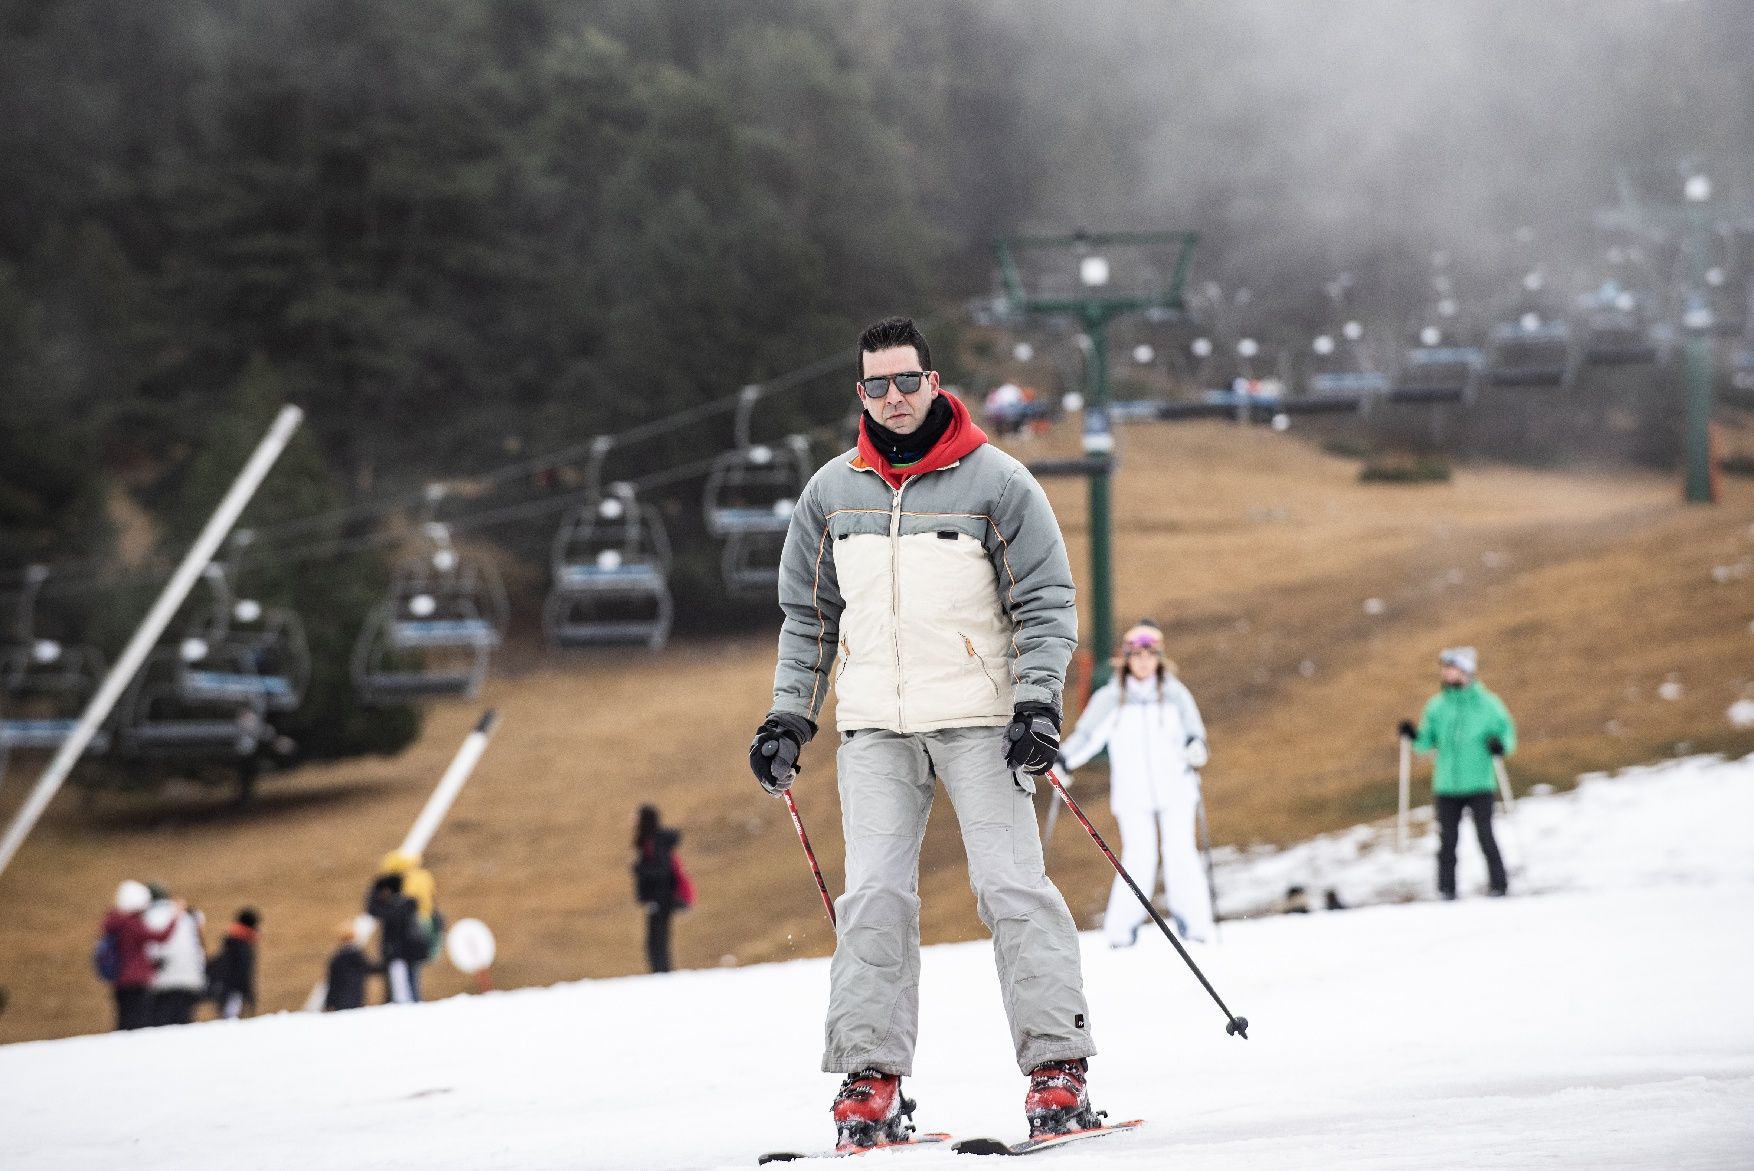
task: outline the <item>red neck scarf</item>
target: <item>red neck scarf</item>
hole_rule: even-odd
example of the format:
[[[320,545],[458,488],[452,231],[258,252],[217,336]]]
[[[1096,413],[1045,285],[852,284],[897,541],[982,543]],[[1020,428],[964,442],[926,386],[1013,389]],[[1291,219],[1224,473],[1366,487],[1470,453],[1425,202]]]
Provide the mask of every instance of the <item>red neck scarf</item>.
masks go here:
[[[964,404],[954,395],[940,389],[939,396],[946,400],[952,414],[952,420],[936,444],[916,462],[901,468],[893,467],[869,439],[865,425],[869,415],[862,411],[858,439],[858,458],[854,465],[869,467],[893,488],[898,489],[906,479],[929,472],[943,469],[971,453],[988,440],[987,434],[973,420]]]

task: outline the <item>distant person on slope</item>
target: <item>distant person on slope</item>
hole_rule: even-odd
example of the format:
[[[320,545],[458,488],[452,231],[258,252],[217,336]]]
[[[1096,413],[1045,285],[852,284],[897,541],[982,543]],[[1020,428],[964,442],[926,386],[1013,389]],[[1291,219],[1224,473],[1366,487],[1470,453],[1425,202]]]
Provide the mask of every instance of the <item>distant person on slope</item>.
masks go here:
[[[414,1003],[420,1001],[420,968],[428,958],[429,940],[420,920],[417,902],[404,893],[402,874],[386,873],[376,877],[367,899],[364,911],[378,921],[380,942],[380,969],[384,972],[388,1003]]]
[[[992,932],[1000,988],[1019,1068],[1029,1079],[1024,1105],[1032,1136],[1097,1126],[1084,1081],[1092,1044],[1074,920],[1045,870],[1032,799],[1036,777],[1051,766],[1058,748],[1062,688],[1077,632],[1073,579],[1057,520],[1040,486],[1017,460],[992,446],[959,399],[942,391],[925,338],[907,318],[889,318],[859,337],[857,394],[863,407],[857,445],[817,470],[797,502],[786,538],[777,593],[784,615],[770,712],[751,744],[750,765],[762,787],[777,796],[790,787],[832,681],[837,693],[838,779],[846,855],[846,891],[836,904],[838,940],[831,968],[823,1070],[846,1075],[832,1108],[840,1148],[851,1150],[897,1140],[912,1130],[900,1078],[911,1074],[918,1026],[919,934],[918,864],[936,781],[942,781],[959,820],[980,918]]]
[[[152,994],[151,1021],[153,1025],[184,1024],[192,1022],[196,1007],[206,993],[207,984],[205,947],[202,937],[203,920],[200,913],[171,898],[161,886],[148,884],[154,900],[143,915],[147,926],[156,931],[171,923],[173,930],[163,942],[148,945],[155,969],[151,984]]]
[[[673,913],[693,906],[694,890],[676,852],[681,836],[680,831],[661,826],[657,808],[647,804],[638,810],[633,845],[637,855],[632,867],[636,898],[646,915],[646,952],[650,969],[654,974],[671,971],[670,929]]]
[[[1206,731],[1197,704],[1164,655],[1161,630],[1146,619],[1126,633],[1114,663],[1114,675],[1091,698],[1063,749],[1062,762],[1067,771],[1078,767],[1106,747],[1110,758],[1110,805],[1121,833],[1124,867],[1149,895],[1158,871],[1160,834],[1163,884],[1171,915],[1182,938],[1203,941],[1213,937],[1215,915],[1195,829],[1201,796],[1199,769],[1207,763]],[[1131,946],[1149,915],[1117,874],[1103,921],[1104,934],[1111,947]]]
[[[380,864],[380,873],[401,875],[402,879],[402,893],[414,901],[416,908],[416,923],[426,939],[425,956],[418,962],[423,965],[437,957],[441,948],[444,934],[445,920],[436,903],[436,881],[430,870],[424,867],[421,856],[398,849],[387,853]]]
[[[117,888],[112,909],[108,911],[103,922],[98,964],[100,973],[112,986],[116,1012],[116,1030],[132,1030],[151,1025],[151,984],[155,969],[147,946],[167,940],[177,926],[174,918],[155,929],[147,925],[143,915],[153,901],[149,887],[135,880],[124,880]]]
[[[239,1019],[254,1012],[257,1004],[256,985],[260,916],[255,909],[247,907],[238,911],[223,940],[220,951],[208,965],[209,989],[224,1019]]]
[[[377,922],[370,914],[362,914],[340,925],[340,945],[332,955],[328,964],[323,1012],[356,1009],[365,1006],[367,977],[378,969],[366,956],[365,949],[377,927]]]
[[[1433,786],[1439,835],[1437,888],[1442,899],[1456,898],[1456,851],[1462,812],[1470,811],[1488,870],[1490,896],[1504,896],[1508,888],[1506,870],[1492,830],[1493,804],[1498,789],[1493,758],[1512,754],[1516,745],[1516,728],[1504,703],[1477,680],[1478,658],[1474,647],[1444,649],[1439,656],[1441,690],[1427,702],[1418,726],[1403,720],[1397,729],[1420,753],[1436,753]]]

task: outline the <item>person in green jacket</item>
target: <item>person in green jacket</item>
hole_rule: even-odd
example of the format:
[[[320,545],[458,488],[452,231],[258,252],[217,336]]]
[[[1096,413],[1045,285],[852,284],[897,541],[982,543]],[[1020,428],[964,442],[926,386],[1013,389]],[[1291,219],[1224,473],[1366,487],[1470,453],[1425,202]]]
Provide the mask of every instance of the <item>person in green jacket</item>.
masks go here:
[[[1514,753],[1516,741],[1515,725],[1504,703],[1477,680],[1478,658],[1473,647],[1444,649],[1439,656],[1441,690],[1427,702],[1418,725],[1403,720],[1397,729],[1422,754],[1436,753],[1433,784],[1439,832],[1438,889],[1442,899],[1455,899],[1456,848],[1463,811],[1471,812],[1488,871],[1490,895],[1503,896],[1507,891],[1507,874],[1491,827],[1497,784],[1494,758]]]

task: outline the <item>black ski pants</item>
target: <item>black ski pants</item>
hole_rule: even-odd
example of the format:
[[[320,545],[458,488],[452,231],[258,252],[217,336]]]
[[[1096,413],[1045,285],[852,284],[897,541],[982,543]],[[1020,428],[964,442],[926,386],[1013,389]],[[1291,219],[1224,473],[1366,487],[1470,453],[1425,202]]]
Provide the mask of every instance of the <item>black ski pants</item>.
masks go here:
[[[125,987],[115,986],[113,990],[116,1009],[116,1029],[121,1030],[131,1030],[150,1027],[152,1023],[152,992],[148,986]]]
[[[1492,819],[1495,795],[1489,792],[1460,796],[1437,796],[1435,800],[1439,834],[1438,869],[1438,891],[1445,897],[1453,897],[1456,892],[1456,854],[1461,820],[1464,810],[1471,812],[1482,853],[1487,864],[1490,890],[1495,894],[1504,894],[1508,888],[1506,872],[1492,829]]]
[[[187,1024],[193,1021],[196,1006],[200,998],[196,991],[172,989],[153,992],[151,999],[151,1022],[155,1026]]]
[[[670,925],[673,912],[667,908],[652,906],[646,910],[646,950],[650,969],[654,974],[671,971],[670,944]]]

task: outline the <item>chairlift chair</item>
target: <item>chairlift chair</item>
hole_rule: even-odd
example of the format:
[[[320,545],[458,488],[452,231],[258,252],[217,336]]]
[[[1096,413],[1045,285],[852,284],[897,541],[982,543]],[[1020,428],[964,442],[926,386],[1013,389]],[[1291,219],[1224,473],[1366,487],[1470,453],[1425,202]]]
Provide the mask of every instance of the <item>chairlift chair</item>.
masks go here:
[[[212,605],[191,624],[185,637],[181,686],[190,700],[220,702],[260,698],[265,711],[290,712],[300,705],[310,677],[310,650],[301,618],[288,608],[266,607],[253,600],[236,598],[230,583],[228,567],[217,562],[207,567],[205,577],[213,596]]]
[[[728,538],[721,555],[721,578],[728,593],[742,597],[776,597],[785,532],[732,533]]]
[[[1744,343],[1738,347],[1732,359],[1731,370],[1731,385],[1739,391],[1754,392],[1754,343]]]
[[[408,558],[397,566],[386,599],[369,613],[354,646],[352,673],[357,695],[368,705],[387,705],[448,696],[474,697],[484,680],[493,650],[500,645],[509,617],[509,608],[500,574],[487,562],[460,556],[451,545],[446,525],[428,522],[424,532],[432,547],[424,555]]]
[[[1405,351],[1398,389],[1424,394],[1451,393],[1465,401],[1472,395],[1483,360],[1480,348],[1470,346],[1440,346],[1415,346]]]
[[[1494,386],[1562,387],[1569,384],[1575,371],[1576,349],[1571,329],[1564,321],[1545,321],[1532,312],[1517,320],[1499,324],[1491,330],[1484,378]]]
[[[617,482],[591,497],[564,522],[555,535],[551,558],[552,586],[543,608],[544,633],[552,644],[563,646],[644,643],[655,651],[666,644],[673,619],[673,603],[668,581],[672,551],[658,510],[638,502],[632,484]]]
[[[1595,292],[1580,299],[1584,318],[1581,359],[1589,365],[1615,365],[1651,363],[1659,360],[1660,348],[1647,319],[1642,298],[1613,282],[1608,282]]]
[[[198,651],[185,640],[180,644],[160,647],[151,652],[119,703],[118,746],[128,755],[146,758],[246,758],[274,735],[266,720],[266,697],[261,692],[226,696],[195,696],[183,684],[186,659]]]
[[[1327,332],[1318,336],[1312,346],[1314,354],[1305,383],[1305,393],[1317,397],[1351,396],[1364,400],[1388,394],[1393,385],[1389,374],[1376,369],[1364,340],[1365,332],[1357,321],[1348,321],[1337,339]]]
[[[777,445],[757,444],[750,439],[750,413],[762,394],[760,386],[748,386],[740,393],[735,426],[735,447],[719,455],[712,464],[703,492],[705,522],[711,536],[722,539],[737,534],[785,532],[792,510],[811,473],[807,439],[793,434]]]
[[[18,603],[12,641],[0,649],[0,779],[12,751],[55,751],[68,739],[105,673],[104,657],[95,647],[64,644],[54,639],[39,637],[35,624],[35,599],[49,573],[44,566],[29,566]],[[110,741],[108,730],[100,728],[84,749],[86,756],[106,751]]]

